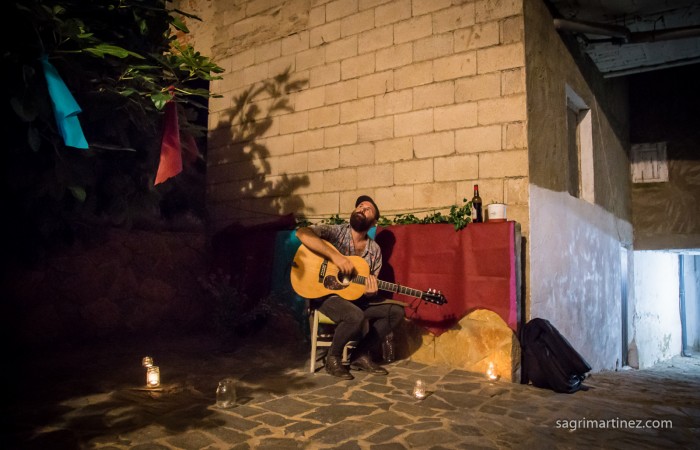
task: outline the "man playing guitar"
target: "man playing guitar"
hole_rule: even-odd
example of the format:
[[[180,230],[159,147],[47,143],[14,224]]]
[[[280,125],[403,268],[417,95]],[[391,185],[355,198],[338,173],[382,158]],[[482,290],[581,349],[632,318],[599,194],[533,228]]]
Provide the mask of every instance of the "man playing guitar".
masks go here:
[[[372,360],[371,352],[404,318],[403,306],[393,303],[382,303],[382,299],[378,296],[378,283],[377,278],[382,266],[382,256],[380,246],[366,234],[376,223],[379,216],[379,209],[370,196],[362,195],[357,200],[348,224],[331,225],[327,224],[314,225],[298,229],[296,234],[303,245],[313,252],[330,261],[339,269],[341,281],[348,283],[356,269],[348,256],[359,256],[369,264],[370,275],[365,278],[365,291],[362,297],[354,301],[349,301],[337,295],[333,294],[317,299],[312,299],[313,305],[337,324],[331,345],[326,360],[325,370],[332,376],[347,379],[354,378],[342,363],[342,350],[349,341],[360,339],[352,354],[350,367],[357,370],[364,370],[373,374],[386,375],[387,371]],[[369,331],[365,336],[361,336],[365,320],[369,322]],[[333,245],[327,245],[324,240]]]

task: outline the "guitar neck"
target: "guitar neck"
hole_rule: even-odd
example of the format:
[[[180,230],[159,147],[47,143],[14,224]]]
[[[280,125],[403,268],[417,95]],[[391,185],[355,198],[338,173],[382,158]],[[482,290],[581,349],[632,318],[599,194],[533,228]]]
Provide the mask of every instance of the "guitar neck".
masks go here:
[[[423,298],[424,292],[419,290],[407,287],[401,285],[380,280],[378,280],[378,289],[385,291],[392,292],[409,296],[417,298]],[[366,277],[362,276],[357,276],[352,279],[352,282],[359,284],[365,284]]]

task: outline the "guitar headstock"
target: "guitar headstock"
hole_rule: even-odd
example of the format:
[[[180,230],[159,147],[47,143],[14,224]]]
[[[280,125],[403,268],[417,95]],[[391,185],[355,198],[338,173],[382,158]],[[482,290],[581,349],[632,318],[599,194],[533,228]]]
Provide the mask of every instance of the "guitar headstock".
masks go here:
[[[421,299],[426,301],[432,303],[440,305],[447,303],[445,296],[441,292],[434,289],[429,289],[421,295]]]

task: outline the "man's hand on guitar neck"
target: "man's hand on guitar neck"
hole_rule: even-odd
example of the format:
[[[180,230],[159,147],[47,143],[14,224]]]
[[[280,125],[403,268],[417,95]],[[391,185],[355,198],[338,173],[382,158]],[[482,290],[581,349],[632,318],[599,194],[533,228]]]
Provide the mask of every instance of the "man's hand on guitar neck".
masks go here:
[[[365,283],[366,287],[366,290],[365,295],[370,297],[375,295],[378,291],[378,284],[377,277],[373,275],[369,275],[366,279]]]

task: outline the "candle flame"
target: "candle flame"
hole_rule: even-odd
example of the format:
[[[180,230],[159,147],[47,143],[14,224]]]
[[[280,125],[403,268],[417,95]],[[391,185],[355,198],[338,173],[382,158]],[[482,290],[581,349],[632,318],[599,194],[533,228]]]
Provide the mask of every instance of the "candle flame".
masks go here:
[[[499,377],[497,373],[496,374],[495,366],[493,362],[489,362],[488,368],[486,372],[487,378],[490,380],[497,380]]]

